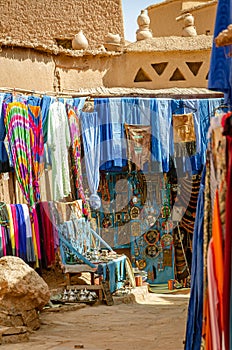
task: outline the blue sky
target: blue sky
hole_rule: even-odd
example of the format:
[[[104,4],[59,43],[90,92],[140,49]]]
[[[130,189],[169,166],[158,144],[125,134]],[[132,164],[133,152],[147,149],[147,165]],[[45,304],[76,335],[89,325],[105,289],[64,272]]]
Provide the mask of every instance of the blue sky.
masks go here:
[[[130,41],[132,42],[136,41],[136,31],[138,28],[137,22],[137,18],[140,13],[142,9],[144,9],[150,5],[157,3],[164,2],[161,0],[122,0],[124,23],[125,39]]]

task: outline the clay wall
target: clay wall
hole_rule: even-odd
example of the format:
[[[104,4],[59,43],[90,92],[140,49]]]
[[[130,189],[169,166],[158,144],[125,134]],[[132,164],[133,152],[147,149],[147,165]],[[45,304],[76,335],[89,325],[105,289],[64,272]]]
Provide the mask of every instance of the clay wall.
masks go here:
[[[217,10],[216,4],[211,3],[211,5],[197,9],[191,11],[192,15],[194,16],[196,29],[198,35],[203,34],[213,35],[214,31],[214,20],[216,17],[216,8]]]
[[[123,41],[124,35],[121,0],[80,0],[76,1],[68,0],[32,0],[28,1],[22,0],[0,0],[1,15],[0,22],[0,31],[2,39],[9,37],[20,40],[22,43],[26,41],[37,41],[44,44],[56,43],[59,39],[69,39],[81,29],[82,29],[89,42],[91,48],[97,47],[103,43],[105,35],[110,32],[121,35]]]
[[[165,89],[179,87],[177,88],[207,87],[207,78],[209,67],[210,50],[198,51],[193,54],[189,52],[141,52],[135,53],[131,52],[114,60],[113,70],[109,71],[105,76],[104,81],[105,85],[109,86],[113,83],[116,86],[122,86],[127,87],[153,89]]]
[[[211,2],[206,6],[202,8],[198,3],[194,4],[199,6],[192,10],[191,9],[194,3],[188,3],[176,0],[178,1],[174,1],[166,2],[162,3],[148,7],[148,14],[150,18],[150,28],[152,31],[154,37],[178,36],[182,36],[183,20],[177,21],[176,22],[176,18],[181,15],[183,11],[190,7],[190,11],[189,11],[194,17],[196,30],[198,35],[204,34],[208,34],[213,35],[214,29],[214,23],[216,12],[217,2]]]
[[[154,37],[162,37],[175,35],[177,36],[181,35],[182,28],[175,18],[180,15],[182,8],[182,1],[173,1],[166,4],[164,3],[159,4],[148,9],[148,14],[150,18],[150,28],[152,31]]]
[[[210,47],[204,50],[186,51],[173,50],[165,51],[142,51],[138,52],[131,50],[116,54],[104,53],[89,54],[85,53],[77,56],[58,55],[45,53],[30,49],[20,48],[8,48],[2,48],[0,55],[0,87],[22,88],[27,90],[52,91],[80,91],[80,89],[89,89],[99,87],[122,87],[156,89],[162,89],[174,87],[207,87],[207,76],[209,68],[210,52]]]

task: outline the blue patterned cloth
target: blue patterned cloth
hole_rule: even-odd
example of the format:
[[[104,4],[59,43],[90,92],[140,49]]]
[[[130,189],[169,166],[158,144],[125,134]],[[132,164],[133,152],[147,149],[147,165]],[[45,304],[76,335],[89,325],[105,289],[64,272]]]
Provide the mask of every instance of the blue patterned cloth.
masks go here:
[[[204,214],[204,201],[205,179],[205,167],[202,174],[202,177],[198,199],[197,206],[196,214],[196,218],[195,222],[197,223],[194,228],[193,240],[192,247],[192,254],[191,277],[191,290],[188,311],[185,345],[185,350],[200,350],[201,344],[202,327],[203,311],[203,236]]]
[[[172,124],[172,114],[193,113],[196,140],[196,154],[190,157],[183,157],[177,160],[179,175],[188,172],[195,174],[202,170],[205,163],[205,152],[207,145],[207,134],[211,116],[213,116],[214,109],[224,102],[221,98],[207,99],[181,99],[181,100],[162,98],[107,98],[103,99],[95,99],[94,103],[95,109],[99,116],[101,149],[100,160],[100,170],[116,171],[127,165],[127,145],[125,137],[124,123],[139,125],[151,125],[151,169],[155,172],[168,172],[170,168],[170,157],[173,157],[174,151]]]
[[[123,286],[123,282],[126,278],[126,269],[125,264],[126,260],[126,256],[122,256],[106,263],[101,263],[98,265],[97,274],[102,275],[104,280],[105,280],[109,277],[110,291],[112,293],[119,289]]]
[[[98,113],[94,112],[93,113],[81,112],[80,116],[81,120],[82,137],[83,143],[86,172],[89,188],[92,194],[97,195],[97,190],[99,185],[100,175],[99,171],[100,163],[100,152],[101,154],[100,148],[101,144],[100,143],[100,126]]]
[[[211,53],[210,67],[209,71],[208,88],[212,90],[224,92],[225,103],[231,106],[232,104],[232,71],[231,67],[232,63],[231,57],[226,57],[226,51],[228,54],[228,50],[231,50],[230,46],[228,47],[216,47],[214,39]],[[232,4],[230,0],[218,0],[214,32],[214,38],[216,38],[221,31],[226,29],[228,25],[232,23]]]
[[[4,121],[4,114],[2,111],[2,106],[4,101],[7,97],[8,96],[3,93],[0,93],[0,173],[12,171],[12,168],[10,167],[8,155],[6,150],[4,140],[6,135],[6,131]]]

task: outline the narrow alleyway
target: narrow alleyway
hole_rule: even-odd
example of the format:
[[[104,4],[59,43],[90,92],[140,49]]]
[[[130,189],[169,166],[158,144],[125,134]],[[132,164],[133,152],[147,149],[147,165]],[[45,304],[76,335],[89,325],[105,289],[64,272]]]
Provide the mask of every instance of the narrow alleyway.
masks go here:
[[[1,350],[65,350],[72,349],[99,350],[177,350],[185,349],[183,343],[185,335],[185,327],[186,323],[189,294],[166,294],[160,295],[137,290],[135,294],[136,301],[128,303],[115,300],[115,304],[112,306],[103,305],[85,306],[73,311],[67,311],[51,312],[49,309],[41,313],[41,328],[37,331],[30,335],[30,341],[25,343],[1,345]]]

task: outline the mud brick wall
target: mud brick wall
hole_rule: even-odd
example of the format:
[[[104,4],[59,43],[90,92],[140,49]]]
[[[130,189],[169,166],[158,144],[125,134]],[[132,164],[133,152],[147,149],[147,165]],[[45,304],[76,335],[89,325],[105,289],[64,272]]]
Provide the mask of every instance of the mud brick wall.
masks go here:
[[[108,32],[117,33],[124,39],[123,18],[122,11],[121,0],[32,0],[28,1],[22,0],[0,0],[1,15],[0,22],[0,32],[2,38],[20,39],[22,42],[35,40],[44,44],[51,44],[55,42],[57,38],[69,38],[82,29],[89,42],[89,47],[94,48],[102,44],[105,36]]]

